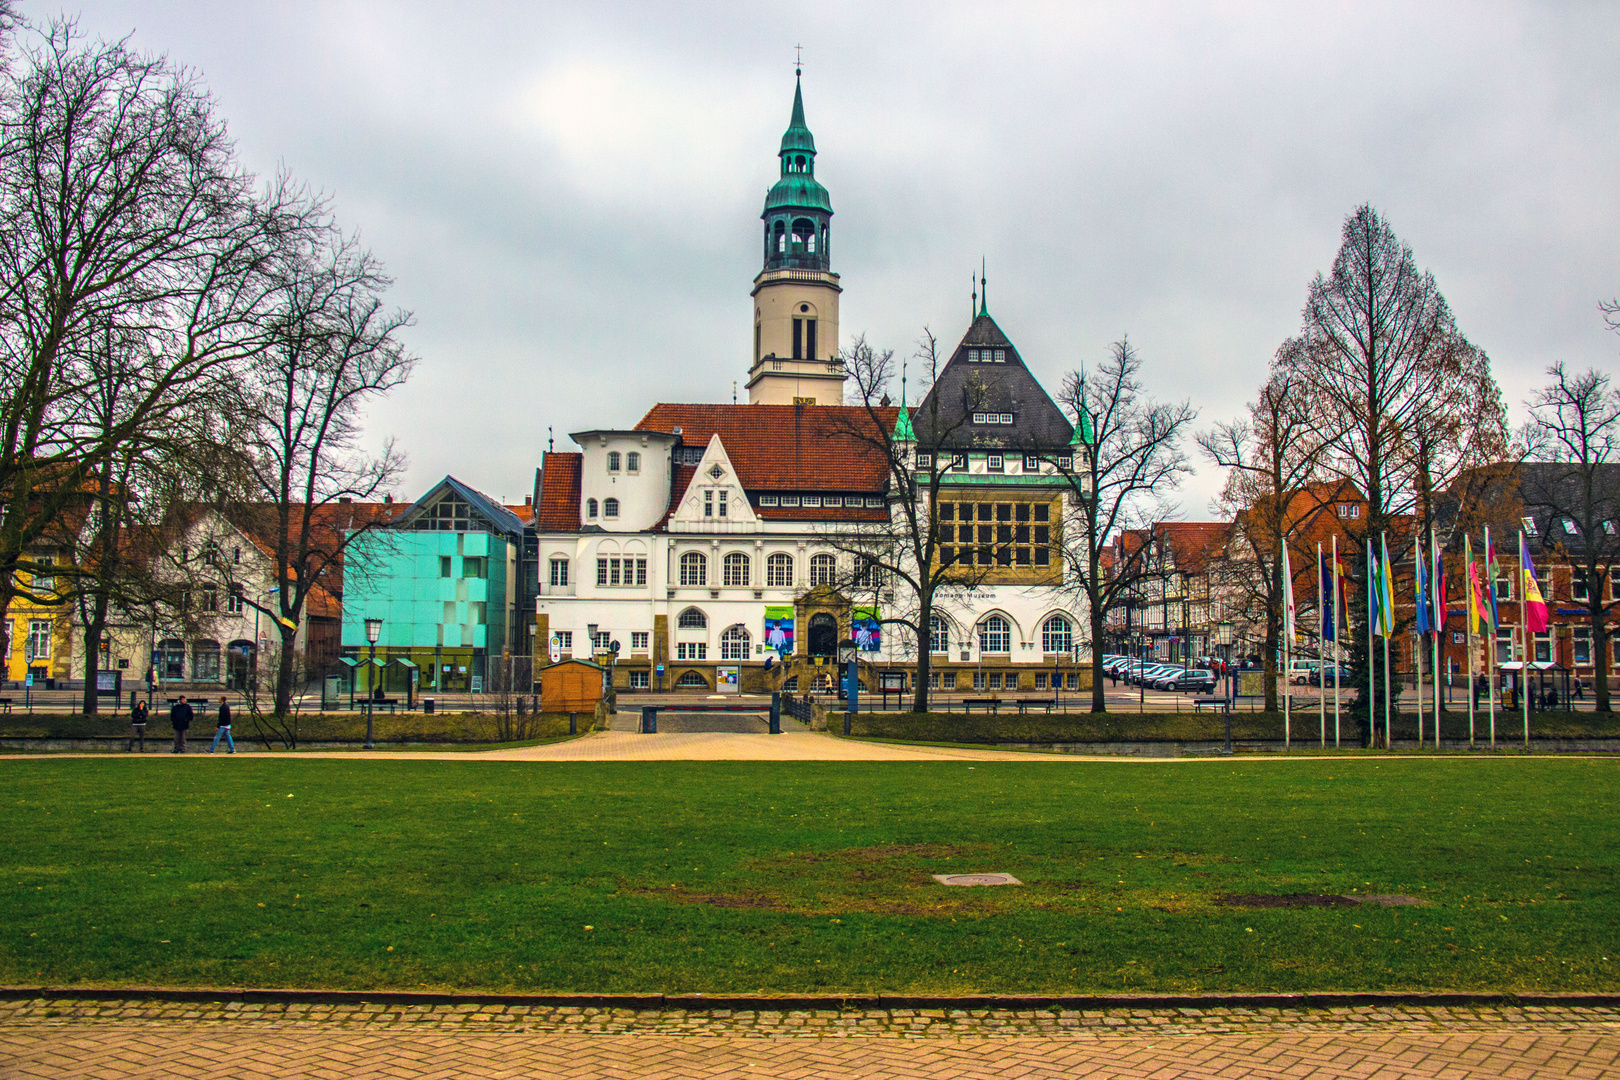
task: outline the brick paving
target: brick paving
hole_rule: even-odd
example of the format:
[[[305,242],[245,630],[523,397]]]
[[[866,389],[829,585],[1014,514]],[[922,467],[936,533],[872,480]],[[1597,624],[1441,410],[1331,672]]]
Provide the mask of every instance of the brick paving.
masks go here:
[[[601,1008],[468,1002],[425,1004],[357,1000],[277,1002],[124,1000],[96,1001],[39,999],[0,1002],[0,1076],[48,1080],[63,1077],[223,1078],[286,1076],[333,1078],[740,1078],[769,1075],[774,1080],[1032,1077],[1176,1078],[1439,1077],[1455,1080],[1477,1077],[1620,1077],[1620,1009],[1598,1007],[1375,1004],[1325,1008],[1217,1007],[1014,1010],[981,1009],[711,1010]]]

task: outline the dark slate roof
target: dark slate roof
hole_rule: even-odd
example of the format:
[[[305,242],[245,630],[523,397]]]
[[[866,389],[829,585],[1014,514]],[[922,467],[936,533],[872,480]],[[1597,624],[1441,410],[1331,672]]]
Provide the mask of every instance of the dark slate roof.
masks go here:
[[[502,504],[450,476],[446,476],[400,515],[394,524],[404,525],[421,514],[425,507],[433,503],[443,489],[448,488],[469,504],[472,509],[503,534],[521,540],[524,532],[524,522]]]
[[[1571,553],[1584,552],[1586,544],[1578,526],[1573,532],[1565,527],[1563,518],[1572,518],[1578,523],[1585,515],[1582,478],[1577,466],[1550,462],[1526,462],[1517,466],[1518,494],[1524,505],[1526,514],[1534,519],[1538,531],[1533,543],[1542,550],[1556,544]],[[1596,466],[1593,517],[1597,528],[1604,529],[1604,523],[1620,521],[1620,462]],[[1615,550],[1620,538],[1605,532],[1598,546],[1599,550]]]
[[[911,413],[919,444],[945,449],[994,448],[1055,451],[1066,450],[1071,444],[1074,428],[1025,365],[1016,348],[988,313],[980,312],[921,403]],[[1002,363],[969,362],[969,350],[1003,349],[1007,359]],[[1013,424],[972,424],[971,413],[1013,413]],[[936,437],[932,429],[937,398],[940,436]],[[982,386],[982,390],[968,390],[973,385]]]

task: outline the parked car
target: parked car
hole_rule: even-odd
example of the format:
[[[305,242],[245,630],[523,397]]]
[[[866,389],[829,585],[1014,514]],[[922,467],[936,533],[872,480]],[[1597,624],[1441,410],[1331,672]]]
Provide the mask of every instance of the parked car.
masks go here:
[[[1289,669],[1290,681],[1295,685],[1306,685],[1312,683],[1321,666],[1321,660],[1296,660],[1291,661]]]
[[[1151,686],[1155,680],[1169,669],[1169,665],[1161,664],[1152,664],[1143,668],[1134,681],[1141,685]]]
[[[1336,671],[1340,687],[1348,687],[1349,669],[1329,663],[1322,666],[1312,674],[1310,681],[1312,685],[1330,687],[1334,685]]]
[[[1168,665],[1165,669],[1158,673],[1153,680],[1152,684],[1153,688],[1163,690],[1173,689],[1173,685],[1185,669],[1178,665]]]
[[[1210,694],[1214,692],[1217,684],[1217,680],[1212,670],[1203,669],[1186,669],[1176,679],[1172,688],[1178,691]]]

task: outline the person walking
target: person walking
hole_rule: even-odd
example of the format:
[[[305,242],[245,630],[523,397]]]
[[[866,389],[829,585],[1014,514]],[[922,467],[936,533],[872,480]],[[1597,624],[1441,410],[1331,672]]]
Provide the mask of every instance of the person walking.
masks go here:
[[[222,736],[228,745],[228,753],[234,754],[235,750],[231,729],[232,723],[231,711],[228,700],[222,697],[217,716],[217,729],[209,750],[210,754],[214,753]]]
[[[180,695],[170,710],[171,725],[174,731],[174,743],[171,753],[182,754],[186,752],[186,741],[187,733],[194,715],[192,707],[188,704],[185,695]]]
[[[149,707],[147,703],[136,698],[131,709],[132,734],[126,751],[134,751],[138,740],[140,748],[140,752],[144,752],[144,736],[147,723],[149,719]]]

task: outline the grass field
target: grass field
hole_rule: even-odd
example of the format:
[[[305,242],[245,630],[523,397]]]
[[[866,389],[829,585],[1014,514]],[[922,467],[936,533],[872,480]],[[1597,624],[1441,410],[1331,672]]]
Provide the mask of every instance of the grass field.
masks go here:
[[[1613,818],[1620,796],[1616,763],[1578,760],[1345,760],[1176,763],[533,763],[212,759],[0,762],[0,983],[473,989],[600,992],[1062,992],[1403,989],[1614,990],[1620,987],[1620,847]],[[1228,894],[1416,895],[1428,907],[1231,907],[1217,901]],[[930,873],[1009,871],[1024,887],[945,889]]]

